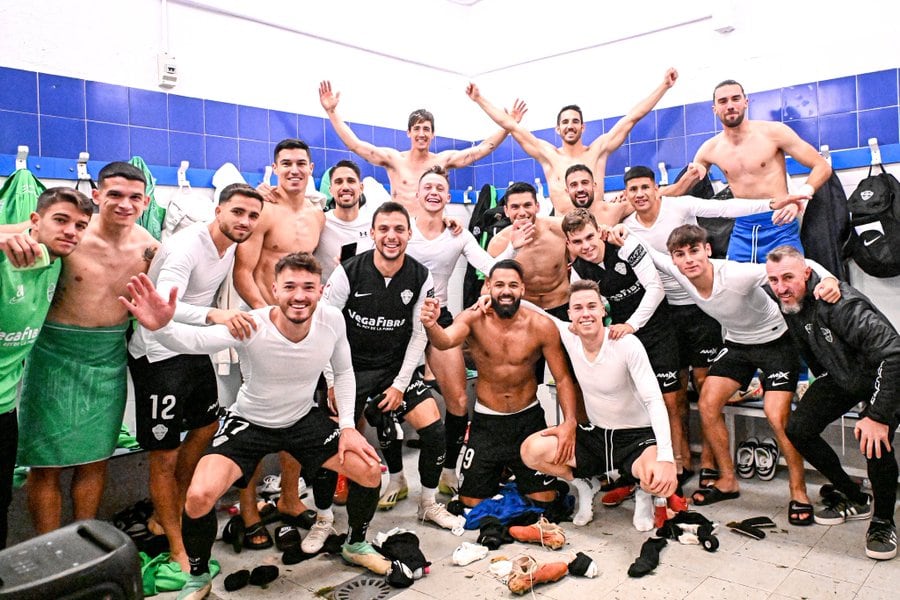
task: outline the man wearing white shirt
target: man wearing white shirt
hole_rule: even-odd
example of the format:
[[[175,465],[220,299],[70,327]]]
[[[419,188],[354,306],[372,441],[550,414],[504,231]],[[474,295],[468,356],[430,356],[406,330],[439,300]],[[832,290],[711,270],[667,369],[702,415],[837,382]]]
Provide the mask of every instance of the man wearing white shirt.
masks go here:
[[[215,375],[209,356],[178,353],[163,346],[143,327],[138,326],[129,343],[129,366],[134,384],[137,438],[141,446],[150,452],[150,493],[155,513],[149,527],[161,527],[169,541],[172,561],[177,561],[186,572],[188,564],[180,533],[180,507],[197,462],[217,430],[219,408]],[[165,240],[149,268],[149,276],[163,295],[178,289],[174,320],[192,325],[225,324],[236,338],[247,336],[255,325],[247,313],[212,308],[219,287],[233,267],[235,250],[238,244],[250,237],[261,214],[263,201],[259,193],[247,184],[232,184],[222,190],[213,223],[196,223]],[[182,443],[182,428],[190,431]]]
[[[589,279],[572,282],[569,299],[570,323],[553,318],[581,389],[589,422],[577,425],[574,457],[561,464],[554,461],[558,448],[557,437],[540,432],[531,435],[522,443],[521,456],[528,467],[569,480],[602,474],[616,468],[628,473],[640,482],[642,493],[637,493],[633,524],[643,532],[654,527],[652,495],[667,498],[675,492],[677,479],[666,408],[646,352],[636,337],[629,335],[614,337],[611,331],[603,326],[604,308],[598,285]],[[592,518],[589,498],[579,493],[578,524],[586,524]]]
[[[369,233],[373,208],[370,204],[360,205],[363,198],[363,184],[361,180],[361,171],[355,162],[346,159],[338,162],[331,168],[331,191],[335,204],[334,208],[325,213],[325,224],[314,254],[322,266],[322,279],[325,283],[341,260],[371,249],[372,243]]]
[[[344,322],[339,311],[325,304],[319,305],[321,268],[309,253],[297,253],[285,256],[275,264],[274,296],[277,306],[253,310],[249,314],[256,326],[245,339],[235,339],[224,326],[199,327],[173,322],[177,292],[173,287],[167,302],[156,293],[148,277],[133,278],[128,287],[131,299],[119,299],[146,329],[152,330],[160,344],[179,353],[205,354],[234,347],[245,367],[243,383],[236,400],[207,453],[200,459],[186,495],[182,520],[182,535],[190,564],[190,578],[177,598],[204,599],[211,589],[209,561],[216,534],[215,504],[231,485],[247,486],[260,460],[267,454],[285,450],[314,472],[321,466],[344,474],[354,482],[348,503],[349,534],[341,554],[348,561],[384,575],[390,570],[390,562],[376,552],[364,538],[376,506],[380,477],[376,452],[354,427],[353,396],[355,381]],[[330,364],[333,370],[335,395],[339,422],[335,423],[312,402],[319,375]]]

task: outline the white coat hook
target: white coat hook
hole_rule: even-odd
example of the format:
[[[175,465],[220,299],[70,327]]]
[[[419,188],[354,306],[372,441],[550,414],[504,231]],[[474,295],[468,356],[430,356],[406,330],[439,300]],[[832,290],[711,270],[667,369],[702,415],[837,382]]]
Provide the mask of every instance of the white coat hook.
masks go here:
[[[664,186],[669,184],[668,173],[666,167],[666,162],[658,162],[659,178],[659,185]]]
[[[830,153],[830,149],[829,145],[825,144],[820,147],[820,153],[829,165],[832,165],[832,158]]]
[[[27,169],[27,159],[29,152],[29,147],[24,145],[17,146],[17,152],[15,162],[15,170]]]
[[[469,197],[469,193],[473,191],[473,186],[468,186],[464,192],[463,197],[463,203],[466,204],[470,204],[474,201]]]
[[[78,158],[76,172],[78,181],[90,181],[91,177],[88,171],[87,167],[87,163],[89,159],[89,152],[81,152]]]
[[[190,183],[186,176],[187,171],[189,167],[189,161],[184,160],[180,162],[179,168],[177,172],[177,180],[179,188],[185,190],[190,188]]]
[[[882,164],[882,160],[877,138],[868,138],[868,145],[870,149],[871,155],[871,165],[877,165]]]
[[[513,185],[514,181],[509,181],[507,187],[507,188]]]
[[[544,196],[544,192],[543,183],[541,179],[539,178],[535,178],[535,185],[537,192],[538,198],[543,198]]]
[[[262,182],[269,187],[271,184],[271,180],[273,173],[273,169],[271,165],[267,165],[265,169]]]

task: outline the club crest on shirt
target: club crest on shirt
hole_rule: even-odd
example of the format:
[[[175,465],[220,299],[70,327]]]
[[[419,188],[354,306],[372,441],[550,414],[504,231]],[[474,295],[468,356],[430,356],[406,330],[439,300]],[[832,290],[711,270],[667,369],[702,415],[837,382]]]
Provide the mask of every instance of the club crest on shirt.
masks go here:
[[[400,293],[400,297],[402,301],[405,305],[409,303],[412,299],[414,294],[411,290],[405,289]]]
[[[48,284],[47,291],[47,298],[48,302],[51,302],[55,293],[56,287],[56,282],[55,282]]]
[[[824,327],[820,327],[820,330],[822,334],[825,338],[828,343],[833,343],[833,337],[832,333],[830,329]]]
[[[154,436],[158,441],[162,440],[168,431],[168,427],[162,424],[156,424],[151,430]]]
[[[627,272],[626,265],[622,262],[617,262],[614,267],[614,270],[621,275],[625,276]]]

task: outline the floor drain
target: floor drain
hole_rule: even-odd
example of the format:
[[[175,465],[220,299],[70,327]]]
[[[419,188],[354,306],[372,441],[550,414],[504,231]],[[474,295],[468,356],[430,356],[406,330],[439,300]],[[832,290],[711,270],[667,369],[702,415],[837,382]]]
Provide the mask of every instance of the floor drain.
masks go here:
[[[350,580],[334,589],[333,594],[334,600],[385,600],[390,597],[395,595],[400,590],[390,587],[383,578],[377,578],[366,575],[361,575]]]

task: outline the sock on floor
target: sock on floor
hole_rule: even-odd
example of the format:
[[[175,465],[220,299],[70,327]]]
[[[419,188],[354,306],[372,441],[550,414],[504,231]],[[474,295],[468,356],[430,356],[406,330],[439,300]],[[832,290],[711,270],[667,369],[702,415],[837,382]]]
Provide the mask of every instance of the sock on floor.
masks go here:
[[[640,555],[628,569],[628,576],[637,578],[648,574],[654,570],[659,564],[659,557],[661,550],[668,544],[665,538],[650,538],[642,544]]]

